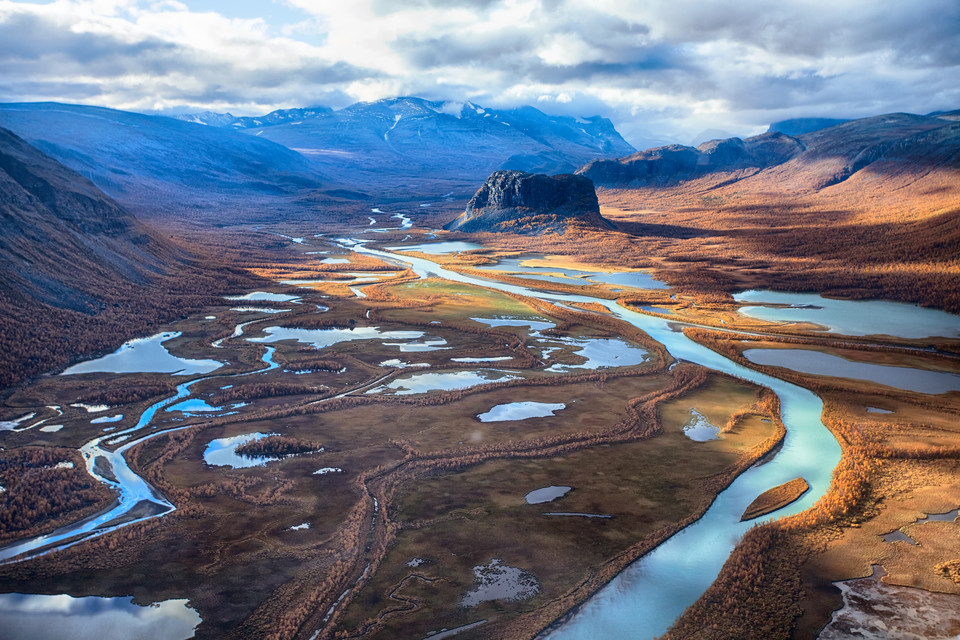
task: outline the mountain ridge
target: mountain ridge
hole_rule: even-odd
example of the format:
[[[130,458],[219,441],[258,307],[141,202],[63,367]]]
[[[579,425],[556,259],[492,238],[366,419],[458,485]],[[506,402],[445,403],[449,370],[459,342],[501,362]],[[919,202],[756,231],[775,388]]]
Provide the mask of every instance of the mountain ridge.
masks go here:
[[[571,172],[585,162],[597,157],[613,157],[636,151],[622,137],[609,119],[598,116],[583,118],[549,115],[531,106],[502,110],[483,107],[470,102],[432,101],[410,96],[355,103],[336,111],[319,107],[279,110],[263,116],[224,120],[221,113],[202,118],[197,114],[180,115],[180,119],[205,120],[212,126],[232,128],[277,142],[306,155],[333,174],[336,169],[364,173],[388,173],[387,169],[399,162],[406,167],[405,176],[453,177],[476,182],[498,169],[534,170],[553,173]]]
[[[107,108],[49,103],[0,103],[0,126],[9,129],[35,147],[94,182],[100,189],[126,206],[150,213],[182,215],[186,210],[207,218],[210,212],[226,208],[241,210],[262,206],[253,199],[268,201],[327,186],[330,182],[303,156],[281,145],[228,130],[197,125],[162,116],[151,116]]]
[[[589,176],[598,186],[614,188],[674,185],[715,175],[714,186],[761,179],[765,171],[773,175],[779,173],[785,188],[815,191],[837,184],[896,150],[902,155],[911,142],[930,145],[930,138],[920,136],[925,132],[941,129],[945,134],[941,141],[945,146],[958,145],[956,136],[951,133],[954,122],[947,118],[896,113],[845,121],[796,136],[774,131],[742,139],[737,137],[707,142],[695,147],[672,145],[646,150],[618,159],[593,161],[578,169],[577,174]],[[914,154],[916,163],[923,160]]]
[[[215,293],[251,279],[191,253],[162,237],[83,176],[34,147],[8,129],[0,128],[0,216],[3,232],[0,236],[0,314],[4,331],[0,331],[0,389],[39,373],[60,367],[81,355],[114,349],[127,338],[150,332],[158,324],[216,301]]]

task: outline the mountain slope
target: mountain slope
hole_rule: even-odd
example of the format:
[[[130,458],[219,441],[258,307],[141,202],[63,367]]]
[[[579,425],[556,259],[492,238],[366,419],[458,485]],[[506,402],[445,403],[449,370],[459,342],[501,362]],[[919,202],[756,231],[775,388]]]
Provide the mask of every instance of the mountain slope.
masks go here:
[[[904,153],[913,144],[923,144],[927,153],[933,138],[914,138],[922,133],[940,129],[946,132],[936,144],[949,148],[953,142],[949,132],[952,122],[946,119],[908,114],[890,114],[844,122],[794,137],[774,131],[745,139],[733,138],[708,142],[695,148],[677,145],[651,149],[616,160],[595,161],[580,168],[577,173],[588,176],[599,185],[614,187],[667,186],[703,178],[701,187],[712,183],[714,187],[742,181],[752,184],[777,182],[777,190],[816,191],[847,180],[850,176],[872,164],[884,160],[888,154]],[[932,162],[915,153],[914,160],[920,164]]]
[[[145,283],[169,261],[172,249],[150,234],[141,223],[98,190],[92,183],[41,153],[6,129],[0,129],[0,210],[4,232],[0,237],[0,262],[4,275],[2,287],[9,293],[18,292],[55,306],[90,312],[98,307],[94,292],[108,290],[122,282]]]
[[[921,303],[960,312],[960,123],[948,117],[889,114],[842,123],[793,137],[770,133],[740,141],[736,139],[716,142],[713,155],[707,147],[664,147],[614,161],[588,164],[579,171],[602,185],[598,192],[604,215],[633,236],[638,245],[668,258],[679,272],[690,273],[693,262],[704,266],[696,277],[726,290],[765,287],[803,291],[815,290],[843,296],[880,297]],[[743,153],[762,138],[784,136],[765,159],[753,153]]]
[[[199,307],[215,293],[239,279],[210,265],[194,265],[195,258],[158,237],[85,178],[26,143],[10,131],[0,128],[0,216],[3,232],[0,236],[0,389],[37,373],[62,366],[78,355],[116,347],[125,339],[149,330],[149,326]]]
[[[459,180],[466,184],[477,182],[499,168],[557,173],[570,171],[593,158],[620,156],[635,151],[619,134],[609,120],[600,117],[582,118],[548,115],[532,107],[504,110],[487,109],[471,103],[433,102],[411,96],[368,103],[357,103],[336,112],[317,107],[279,111],[260,117],[225,120],[217,114],[179,117],[232,128],[282,144],[309,157],[327,172],[344,178],[372,181],[391,179],[407,184],[409,180]]]
[[[321,179],[312,165],[299,154],[278,144],[225,129],[192,124],[171,118],[144,115],[97,107],[48,103],[0,104],[0,125],[9,129],[30,143],[91,180],[107,193],[139,211],[160,212],[194,211],[209,217],[224,209],[254,210],[264,203],[321,186]]]

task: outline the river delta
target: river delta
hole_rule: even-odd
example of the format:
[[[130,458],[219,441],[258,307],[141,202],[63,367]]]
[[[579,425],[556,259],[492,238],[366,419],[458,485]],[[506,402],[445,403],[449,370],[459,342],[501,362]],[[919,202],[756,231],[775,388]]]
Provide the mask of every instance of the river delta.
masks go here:
[[[960,317],[887,301],[837,301],[810,294],[746,291],[718,313],[685,301],[650,273],[570,266],[542,254],[503,254],[479,267],[458,258],[489,250],[472,241],[402,242],[410,219],[400,215],[401,228],[350,236],[295,233],[288,238],[332,273],[332,278],[275,278],[275,290],[238,293],[216,308],[37,382],[11,397],[2,413],[4,447],[48,446],[76,452],[78,464],[58,471],[86,474],[113,496],[0,547],[0,584],[6,592],[0,626],[29,625],[37,638],[63,638],[61,613],[93,607],[86,626],[157,638],[242,636],[284,630],[288,637],[542,637],[554,639],[658,636],[705,593],[754,521],[740,521],[746,507],[764,491],[801,476],[811,489],[760,521],[772,521],[808,511],[826,496],[843,451],[825,416],[821,378],[853,380],[864,401],[844,401],[869,419],[892,420],[904,407],[890,389],[957,399],[960,366],[945,356],[928,366],[930,340],[956,343]],[[236,453],[241,444],[272,437],[316,445],[299,452],[251,457]],[[768,341],[723,351],[689,328]],[[820,343],[778,344],[776,338],[803,334],[844,337],[842,357]],[[153,386],[160,391],[125,402],[101,402],[94,391]],[[870,352],[863,363],[850,356],[851,343]],[[624,291],[657,303],[626,302]]]

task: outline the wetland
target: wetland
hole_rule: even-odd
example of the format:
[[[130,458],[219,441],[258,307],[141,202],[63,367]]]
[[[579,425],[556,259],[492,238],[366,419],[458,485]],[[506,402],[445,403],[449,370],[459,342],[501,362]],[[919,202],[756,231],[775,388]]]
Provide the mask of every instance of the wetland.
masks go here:
[[[78,452],[75,467],[36,471],[33,487],[5,479],[32,464],[7,454],[0,469],[3,500],[31,501],[66,474],[105,492],[45,519],[24,520],[26,534],[0,548],[0,582],[18,597],[121,600],[132,595],[167,626],[152,637],[242,637],[270,632],[277,637],[424,637],[440,629],[472,637],[592,638],[617,634],[651,638],[663,634],[707,591],[752,525],[800,517],[828,500],[842,448],[827,417],[841,396],[805,382],[810,374],[860,382],[873,396],[856,404],[859,415],[894,421],[903,409],[882,387],[936,395],[949,405],[959,377],[948,357],[925,371],[893,347],[918,349],[918,339],[956,339],[958,322],[910,305],[896,308],[896,323],[853,322],[829,300],[751,293],[724,307],[689,304],[648,272],[569,263],[541,253],[497,255],[477,269],[475,251],[490,256],[489,247],[459,240],[403,245],[386,230],[380,249],[366,235],[333,241],[303,232],[288,234],[294,257],[262,290],[238,293],[153,335],[20,389],[5,401],[1,444],[9,450],[54,446]],[[731,337],[761,333],[795,341],[834,333],[867,341],[876,353],[863,362],[811,348],[725,348],[682,329],[712,330],[722,322]],[[807,488],[762,509],[755,522],[740,522],[745,510],[759,497],[800,477]],[[33,617],[13,604],[8,609],[53,637],[61,624],[37,605]],[[290,444],[291,455],[239,454],[259,440]],[[100,402],[105,389],[138,389],[143,395]],[[659,302],[633,306],[616,300],[624,290]],[[664,301],[685,305],[680,324],[666,318]],[[304,261],[335,276],[306,277]],[[229,306],[239,301],[270,303],[270,308]]]

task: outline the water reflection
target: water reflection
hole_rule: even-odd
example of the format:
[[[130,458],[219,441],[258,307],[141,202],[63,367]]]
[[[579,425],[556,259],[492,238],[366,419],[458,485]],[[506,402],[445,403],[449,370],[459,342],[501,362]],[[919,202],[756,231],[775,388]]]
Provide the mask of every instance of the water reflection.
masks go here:
[[[865,380],[904,390],[928,394],[940,394],[960,389],[960,375],[952,373],[886,365],[881,365],[850,360],[820,351],[800,349],[748,349],[743,352],[744,357],[755,364],[784,367],[804,373]]]
[[[749,317],[775,322],[808,322],[825,326],[829,332],[854,336],[877,335],[887,335],[910,339],[932,337],[955,337],[960,335],[960,317],[943,311],[898,302],[871,300],[858,301],[829,299],[813,293],[789,293],[764,290],[750,290],[734,295],[735,301],[768,304],[791,305],[787,307],[744,306],[739,309],[740,313]]]
[[[100,597],[87,597],[75,598],[68,595],[40,595],[9,593],[0,595],[0,635],[7,640],[103,640],[111,638],[135,638],[139,640],[182,640],[193,637],[195,628],[201,621],[199,614],[187,606],[188,600],[170,600],[147,606],[134,605],[131,597],[104,598]]]
[[[556,411],[564,409],[566,405],[562,403],[548,403],[528,401],[522,401],[496,405],[488,411],[476,416],[482,422],[492,422],[522,420],[532,418],[554,416]]]
[[[88,373],[131,373],[150,372],[171,373],[177,375],[190,375],[208,373],[220,368],[224,363],[215,360],[201,359],[187,359],[174,356],[163,346],[164,342],[180,336],[181,332],[163,332],[150,337],[137,339],[126,342],[114,353],[95,359],[86,361],[67,368],[61,375],[68,375]]]

